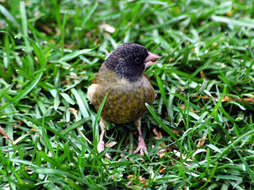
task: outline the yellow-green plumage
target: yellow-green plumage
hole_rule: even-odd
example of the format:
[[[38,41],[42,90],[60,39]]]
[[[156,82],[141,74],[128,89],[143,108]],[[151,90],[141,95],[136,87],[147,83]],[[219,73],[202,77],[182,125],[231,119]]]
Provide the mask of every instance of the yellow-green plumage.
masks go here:
[[[97,110],[107,92],[108,92],[108,96],[102,112],[101,116],[104,120],[113,122],[118,124],[127,123],[135,121],[141,117],[146,110],[145,103],[152,104],[155,98],[155,92],[148,78],[144,74],[136,81],[130,81],[124,78],[119,77],[117,74],[109,69],[103,64],[93,82],[93,89],[88,89],[88,95],[91,102]]]

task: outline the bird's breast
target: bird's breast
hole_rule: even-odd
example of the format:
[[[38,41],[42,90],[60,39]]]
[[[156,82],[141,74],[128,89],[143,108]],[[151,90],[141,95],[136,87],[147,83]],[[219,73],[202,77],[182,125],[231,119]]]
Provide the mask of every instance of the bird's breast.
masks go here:
[[[143,115],[146,110],[145,103],[152,104],[155,97],[155,93],[153,88],[148,79],[144,75],[139,81],[131,82],[125,79],[120,79],[117,83],[104,85],[100,85],[97,89],[93,96],[93,102],[92,102],[97,110],[107,92],[108,96],[101,115],[104,120],[120,124],[121,123],[127,123],[132,122],[136,120]]]

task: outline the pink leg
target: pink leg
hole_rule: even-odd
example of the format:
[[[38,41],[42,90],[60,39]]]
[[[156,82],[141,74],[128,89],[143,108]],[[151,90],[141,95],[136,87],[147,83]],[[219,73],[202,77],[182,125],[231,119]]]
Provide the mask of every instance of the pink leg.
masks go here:
[[[134,155],[135,154],[139,152],[140,152],[140,155],[144,155],[144,153],[148,154],[147,148],[143,138],[142,136],[141,125],[141,118],[139,119],[135,122],[135,124],[137,127],[138,132],[139,136],[138,141],[139,141],[137,149],[134,151]]]
[[[105,147],[105,145],[104,140],[103,140],[106,129],[106,121],[105,121],[101,118],[100,122],[101,132],[99,142],[97,146],[97,149],[99,153],[103,151],[104,151]],[[105,155],[106,159],[111,159],[110,155],[109,155],[106,153]]]
[[[102,118],[100,121],[101,132],[99,142],[97,146],[97,149],[99,153],[103,151],[105,147],[105,144],[103,139],[104,137],[106,125],[106,123]]]

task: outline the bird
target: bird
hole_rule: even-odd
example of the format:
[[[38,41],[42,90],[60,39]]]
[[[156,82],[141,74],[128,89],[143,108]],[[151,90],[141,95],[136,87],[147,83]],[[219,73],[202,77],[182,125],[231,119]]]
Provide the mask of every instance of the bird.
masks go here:
[[[101,66],[92,83],[88,88],[87,92],[87,96],[90,102],[95,108],[97,112],[100,105],[107,93],[106,101],[102,110],[99,124],[101,129],[99,140],[97,147],[99,153],[105,150],[104,136],[106,131],[106,126],[108,122],[112,122],[116,124],[125,124],[134,122],[138,132],[138,145],[133,154],[139,153],[141,155],[148,154],[147,148],[142,134],[141,125],[141,119],[146,110],[146,103],[151,106],[156,96],[155,91],[148,77],[143,73],[148,66],[159,63],[156,61],[161,57],[156,54],[149,52],[144,46],[137,43],[124,43],[118,47],[109,55]]]

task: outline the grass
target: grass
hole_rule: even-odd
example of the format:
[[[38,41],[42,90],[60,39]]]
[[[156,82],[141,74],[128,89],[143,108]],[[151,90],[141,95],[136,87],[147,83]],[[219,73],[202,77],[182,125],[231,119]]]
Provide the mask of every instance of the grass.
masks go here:
[[[254,40],[254,3],[250,0],[241,1],[235,0],[197,0],[161,1],[157,0],[139,1],[88,1],[68,0],[36,1],[2,0],[0,6],[0,133],[0,189],[211,189],[254,189],[254,125],[253,121],[254,105]],[[131,134],[135,129],[132,124],[117,127],[115,124],[109,124],[106,136],[107,143],[118,143],[114,146],[105,150],[112,156],[112,160],[104,159],[105,153],[97,154],[96,145],[99,136],[98,117],[87,100],[86,91],[99,67],[110,52],[123,42],[137,42],[146,46],[149,50],[162,56],[160,65],[149,68],[146,72],[150,77],[157,92],[157,98],[152,106],[147,106],[148,110],[142,121],[142,128],[150,154],[142,157],[128,153],[137,146],[137,134]]]

